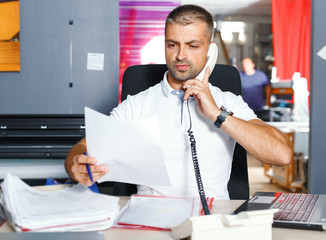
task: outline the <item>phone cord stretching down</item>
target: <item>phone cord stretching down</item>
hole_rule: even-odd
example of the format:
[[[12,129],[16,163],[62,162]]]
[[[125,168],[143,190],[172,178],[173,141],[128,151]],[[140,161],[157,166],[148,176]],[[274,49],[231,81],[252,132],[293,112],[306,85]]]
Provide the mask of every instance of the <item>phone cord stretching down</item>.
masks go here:
[[[200,197],[200,198],[204,212],[205,215],[210,215],[210,212],[205,194],[204,188],[201,177],[198,161],[197,154],[196,146],[196,142],[195,138],[191,129],[192,128],[192,124],[190,112],[188,98],[187,102],[187,106],[189,117],[190,122],[190,126],[187,132],[188,132],[189,139],[191,148],[191,151],[194,169],[197,183],[198,190]]]

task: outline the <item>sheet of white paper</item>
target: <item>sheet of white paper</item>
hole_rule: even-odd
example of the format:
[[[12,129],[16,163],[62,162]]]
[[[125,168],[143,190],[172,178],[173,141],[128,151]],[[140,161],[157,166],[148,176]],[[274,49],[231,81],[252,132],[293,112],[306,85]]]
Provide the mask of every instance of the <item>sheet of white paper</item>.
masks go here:
[[[326,60],[326,46],[323,46],[317,53],[317,55],[323,59],[324,60]]]
[[[121,218],[119,219],[118,224],[126,224],[133,225],[146,226],[160,228],[170,228],[178,225],[182,223],[192,216],[199,216],[200,210],[200,203],[199,198],[181,198],[165,197],[155,196],[133,195],[131,198],[128,209],[123,213]]]
[[[108,181],[124,182],[142,185],[151,186],[155,185],[160,186],[170,186],[170,181],[167,172],[160,142],[160,137],[157,119],[153,118],[144,119],[132,121],[120,120],[107,116],[89,108],[85,107],[86,138],[88,155],[97,158],[99,164],[104,164],[109,168],[109,172],[99,180],[99,182]]]
[[[104,67],[104,54],[102,53],[88,53],[87,58],[87,70],[92,70],[103,71]]]

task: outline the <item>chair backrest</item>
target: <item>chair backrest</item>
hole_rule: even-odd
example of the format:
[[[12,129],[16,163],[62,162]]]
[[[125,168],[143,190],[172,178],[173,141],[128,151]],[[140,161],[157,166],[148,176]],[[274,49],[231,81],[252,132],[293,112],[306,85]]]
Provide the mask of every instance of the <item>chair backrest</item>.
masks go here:
[[[127,68],[123,76],[121,100],[126,99],[127,95],[134,95],[158,83],[163,79],[163,75],[167,69],[166,64],[156,64],[154,65],[138,65]],[[249,199],[249,184],[248,180],[247,157],[246,150],[237,143],[234,151],[232,167],[230,179],[228,183],[228,188],[230,199]],[[237,95],[241,95],[242,93],[240,76],[238,71],[234,66],[219,64],[216,65],[210,77],[210,83],[215,86],[219,87],[223,91],[229,91]],[[118,183],[114,183],[114,194],[122,196],[129,195],[136,192],[136,187],[130,184]]]

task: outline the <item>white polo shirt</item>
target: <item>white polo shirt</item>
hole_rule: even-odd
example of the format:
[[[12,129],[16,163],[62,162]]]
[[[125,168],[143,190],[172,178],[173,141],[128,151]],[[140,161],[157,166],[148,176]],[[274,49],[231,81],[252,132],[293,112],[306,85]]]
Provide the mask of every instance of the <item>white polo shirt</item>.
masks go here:
[[[167,80],[167,73],[165,72],[163,81],[156,85],[134,96],[130,96],[111,112],[111,116],[118,119],[131,120],[146,118],[154,116],[158,117],[163,152],[167,168],[171,183],[170,187],[154,186],[138,186],[138,194],[156,195],[177,196],[188,197],[193,196],[198,197],[198,191],[191,154],[189,140],[187,132],[190,122],[186,102],[182,101],[183,92],[173,90]],[[192,130],[196,140],[198,161],[206,196],[218,199],[229,199],[227,185],[230,175],[235,141],[226,133],[223,130],[216,128],[212,122],[200,114],[197,109],[197,103],[194,98],[190,98],[189,102],[192,124]],[[223,92],[218,88],[210,85],[211,92],[218,106],[224,106],[233,112],[235,117],[246,120],[257,119],[254,113],[243,100],[241,96],[237,96],[229,92]],[[181,94],[180,98],[177,96]]]

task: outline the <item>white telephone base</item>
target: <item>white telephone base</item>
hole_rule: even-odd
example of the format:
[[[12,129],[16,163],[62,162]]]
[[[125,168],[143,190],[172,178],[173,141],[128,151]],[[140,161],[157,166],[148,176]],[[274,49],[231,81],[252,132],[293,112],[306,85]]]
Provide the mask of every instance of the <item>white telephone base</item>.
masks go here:
[[[171,229],[173,237],[178,239],[189,238],[189,237],[193,240],[225,239],[232,240],[239,240],[237,239],[246,240],[258,239],[271,240],[272,238],[272,231],[271,226],[275,210],[259,210],[255,211],[241,212],[236,215],[211,215],[191,217],[182,224]]]

